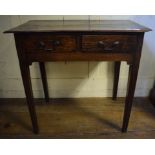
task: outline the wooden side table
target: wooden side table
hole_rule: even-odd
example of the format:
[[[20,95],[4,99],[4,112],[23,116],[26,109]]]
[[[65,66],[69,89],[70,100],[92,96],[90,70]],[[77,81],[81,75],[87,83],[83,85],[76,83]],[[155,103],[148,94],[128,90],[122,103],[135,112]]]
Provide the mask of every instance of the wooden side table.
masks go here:
[[[31,118],[34,133],[38,133],[39,129],[37,121],[37,118],[33,101],[33,96],[31,83],[29,66],[34,62],[39,62],[41,74],[45,96],[47,103],[49,99],[45,68],[44,62],[49,61],[115,61],[114,74],[114,80],[113,99],[116,99],[117,95],[117,91],[119,75],[121,61],[126,61],[129,66],[129,74],[127,96],[126,95],[124,114],[122,132],[126,132],[127,130],[134,94],[138,72],[143,42],[144,32],[152,30],[131,21],[125,20],[114,20],[92,21],[59,21],[33,20],[14,28],[4,32],[7,33],[14,33],[14,34],[21,72],[22,77],[28,106]]]

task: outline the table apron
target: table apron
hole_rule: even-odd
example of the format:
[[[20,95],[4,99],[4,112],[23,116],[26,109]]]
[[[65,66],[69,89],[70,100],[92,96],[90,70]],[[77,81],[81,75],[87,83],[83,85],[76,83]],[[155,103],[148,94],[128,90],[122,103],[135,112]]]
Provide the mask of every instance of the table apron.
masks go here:
[[[38,62],[55,61],[127,61],[127,63],[132,63],[133,59],[133,55],[128,53],[109,53],[105,54],[97,53],[80,53],[76,52],[78,53],[51,53],[53,54],[44,53],[44,55],[38,53],[38,54],[31,53],[27,53],[26,56],[26,61],[30,62],[28,63],[34,62]]]

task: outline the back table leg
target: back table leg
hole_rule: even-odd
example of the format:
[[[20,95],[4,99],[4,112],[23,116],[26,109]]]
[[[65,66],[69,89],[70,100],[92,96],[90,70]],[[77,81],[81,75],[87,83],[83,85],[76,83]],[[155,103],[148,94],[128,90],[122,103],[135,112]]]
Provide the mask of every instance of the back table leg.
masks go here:
[[[44,62],[39,62],[40,70],[42,81],[44,91],[45,99],[46,102],[49,102],[49,96],[48,89],[47,78],[46,73],[45,66]]]
[[[117,96],[118,84],[119,79],[120,69],[121,62],[115,62],[114,65],[114,76],[113,89],[113,98],[111,99],[116,100]]]

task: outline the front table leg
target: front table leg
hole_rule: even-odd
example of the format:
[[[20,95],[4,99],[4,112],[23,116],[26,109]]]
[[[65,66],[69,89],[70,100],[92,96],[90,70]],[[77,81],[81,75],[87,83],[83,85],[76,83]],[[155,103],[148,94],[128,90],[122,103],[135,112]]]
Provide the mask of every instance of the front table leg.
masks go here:
[[[20,66],[22,78],[25,91],[27,103],[31,119],[34,133],[36,133],[36,135],[39,131],[37,119],[35,108],[33,100],[33,95],[31,82],[30,73],[29,65],[24,63],[20,63]]]
[[[138,73],[140,61],[142,48],[143,42],[144,33],[142,33],[138,35],[137,40],[137,51],[135,51],[133,55],[133,59],[131,63],[130,64],[129,68],[128,83],[127,95],[126,97],[125,104],[124,115],[123,119],[122,132],[126,132],[128,127],[128,124],[130,116],[134,95],[136,84]]]
[[[124,116],[123,121],[122,132],[126,132],[128,127],[129,120],[132,106],[134,95],[136,84],[138,72],[139,65],[131,64],[129,67],[128,85],[127,94],[125,102]]]

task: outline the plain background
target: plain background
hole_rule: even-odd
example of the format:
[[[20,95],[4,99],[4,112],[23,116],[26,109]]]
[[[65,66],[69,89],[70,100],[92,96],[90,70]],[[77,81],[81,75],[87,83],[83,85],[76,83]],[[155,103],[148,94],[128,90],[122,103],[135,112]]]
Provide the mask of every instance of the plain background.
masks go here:
[[[13,34],[4,34],[3,32],[8,29],[16,26],[26,22],[29,20],[70,20],[119,20],[117,19],[126,20],[131,20],[135,21],[152,29],[154,31],[148,32],[145,35],[143,49],[138,78],[135,94],[135,96],[147,96],[153,84],[155,77],[155,73],[154,69],[155,63],[155,46],[153,38],[155,38],[155,32],[154,34],[155,24],[155,16],[143,16],[125,15],[127,16],[119,15],[55,15],[47,15],[29,16],[17,15],[11,16],[0,16],[0,69],[1,76],[0,77],[0,97],[15,98],[20,98],[25,97],[17,56],[15,46]],[[46,67],[50,97],[58,98],[69,97],[109,97],[112,95],[113,81],[113,72],[114,62],[50,62],[46,63]],[[43,97],[43,92],[38,63],[34,63],[31,67],[31,73],[33,88],[34,96],[39,98]],[[126,91],[128,72],[128,67],[127,63],[122,61],[120,78],[119,83],[118,96],[123,97],[126,95]]]

